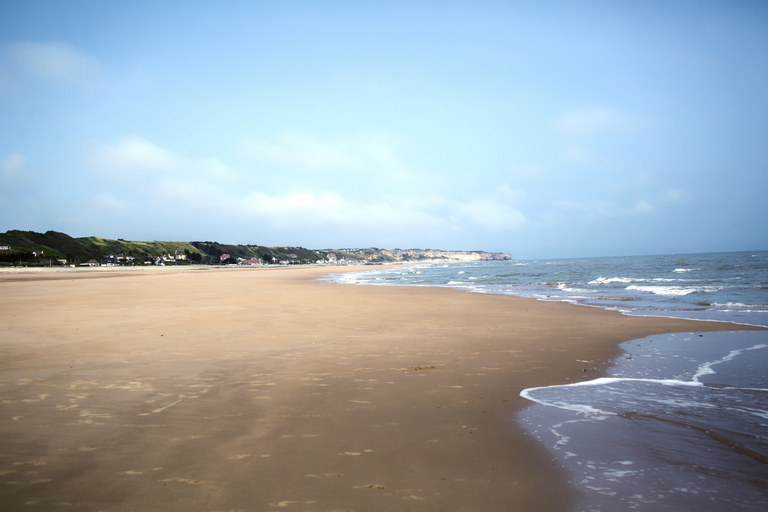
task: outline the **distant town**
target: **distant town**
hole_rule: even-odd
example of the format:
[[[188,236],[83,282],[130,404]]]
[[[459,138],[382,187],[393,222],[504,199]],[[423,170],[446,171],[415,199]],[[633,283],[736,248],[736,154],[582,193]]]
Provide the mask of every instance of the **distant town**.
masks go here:
[[[319,265],[376,264],[415,261],[482,261],[511,259],[510,254],[479,251],[450,251],[427,249],[381,249],[377,248],[312,250],[301,247],[270,247],[255,245],[229,244],[207,241],[182,242],[134,241],[87,237],[74,238],[64,233],[49,231],[42,233],[31,231],[11,230],[0,234],[0,266],[10,267],[47,266],[91,267],[100,266],[232,265],[251,266],[312,264]]]

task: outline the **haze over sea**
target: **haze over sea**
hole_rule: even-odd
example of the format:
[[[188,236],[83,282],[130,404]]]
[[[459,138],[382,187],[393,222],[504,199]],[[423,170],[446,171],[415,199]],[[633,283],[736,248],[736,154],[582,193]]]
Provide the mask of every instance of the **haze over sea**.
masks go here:
[[[559,462],[571,471],[573,485],[582,492],[577,511],[645,510],[649,511],[764,510],[768,503],[768,371],[768,331],[708,333],[704,323],[702,333],[678,333],[629,341],[621,345],[625,352],[605,377],[581,383],[523,390],[522,395],[535,403],[513,419],[550,449]],[[616,310],[629,315],[664,316],[768,326],[768,251],[749,252],[462,263],[433,263],[333,276],[334,282],[351,284],[455,287],[473,292],[506,294]],[[585,371],[592,361],[584,360]]]

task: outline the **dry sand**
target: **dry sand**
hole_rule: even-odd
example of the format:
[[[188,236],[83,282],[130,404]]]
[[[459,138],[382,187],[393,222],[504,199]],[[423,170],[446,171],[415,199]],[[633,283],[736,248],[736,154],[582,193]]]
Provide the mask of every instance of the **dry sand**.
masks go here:
[[[346,286],[311,280],[332,271],[326,268],[169,270],[127,272],[0,274],[0,510],[169,511],[221,511],[537,510],[565,510],[574,497],[563,469],[514,422],[516,411],[529,404],[517,395],[524,388],[597,378],[618,353],[616,343],[657,333],[734,329],[728,324],[624,316],[599,309],[443,289]]]

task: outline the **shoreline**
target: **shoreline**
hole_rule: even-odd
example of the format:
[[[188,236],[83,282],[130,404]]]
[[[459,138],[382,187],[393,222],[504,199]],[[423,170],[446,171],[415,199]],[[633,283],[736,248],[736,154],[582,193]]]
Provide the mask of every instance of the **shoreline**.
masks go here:
[[[761,371],[768,355],[765,331],[700,332],[657,335],[621,343],[625,353],[609,371],[607,377],[588,382],[525,390],[524,396],[536,403],[520,412],[519,421],[536,437],[571,471],[573,483],[583,491],[577,510],[624,510],[629,509],[663,511],[722,509],[764,510],[766,503],[765,484],[768,480],[763,418],[768,406],[763,396],[754,389],[767,387]]]
[[[0,418],[0,493],[7,505],[42,511],[63,502],[85,510],[240,509],[342,510],[507,509],[512,502],[518,510],[566,510],[576,497],[564,469],[514,421],[515,414],[530,403],[518,394],[525,388],[595,379],[620,353],[619,342],[667,332],[751,330],[757,327],[657,317],[636,317],[594,308],[576,308],[571,304],[432,287],[343,286],[317,279],[330,273],[372,270],[370,266],[281,268],[280,273],[221,268],[215,272],[125,272],[116,279],[87,279],[84,273],[66,275],[67,279],[21,279],[0,274],[0,392],[3,414]]]
[[[579,306],[595,308],[611,311],[616,311],[628,316],[672,318],[685,320],[715,322],[756,327],[768,328],[768,324],[765,319],[757,316],[748,316],[755,311],[739,311],[709,310],[705,307],[712,304],[704,304],[703,308],[698,304],[689,304],[688,308],[682,307],[660,308],[634,307],[625,305],[590,303],[589,296],[570,297],[566,295],[556,296],[537,294],[531,294],[530,290],[525,292],[516,286],[509,289],[499,290],[483,286],[468,286],[468,282],[428,283],[389,283],[361,280],[349,282],[338,280],[333,281],[345,284],[384,286],[432,286],[460,290],[472,293],[499,295],[505,295],[533,299],[546,302],[561,302]],[[632,305],[639,296],[626,299],[616,299],[627,301]],[[742,304],[732,304],[736,307],[747,307]],[[720,304],[722,308],[731,304]],[[595,290],[585,290],[589,294]],[[610,294],[610,290],[602,292]],[[742,318],[746,312],[747,318]]]

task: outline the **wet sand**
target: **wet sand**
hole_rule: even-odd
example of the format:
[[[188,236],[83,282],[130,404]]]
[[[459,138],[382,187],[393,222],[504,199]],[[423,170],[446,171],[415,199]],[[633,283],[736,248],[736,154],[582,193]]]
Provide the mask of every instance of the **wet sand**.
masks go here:
[[[665,332],[731,330],[746,327],[720,323],[626,316],[597,309],[511,297],[474,294],[449,289],[345,286],[312,280],[337,269],[308,267],[277,269],[161,269],[103,273],[0,274],[0,510],[208,511],[565,510],[575,497],[562,467],[515,423],[515,412],[530,404],[518,395],[523,388],[594,379],[618,355],[619,342]]]

